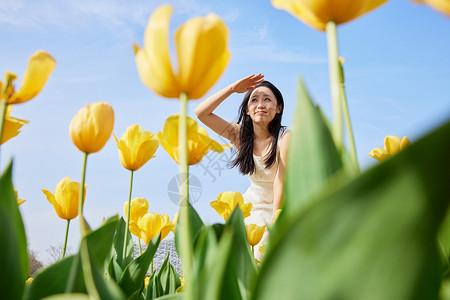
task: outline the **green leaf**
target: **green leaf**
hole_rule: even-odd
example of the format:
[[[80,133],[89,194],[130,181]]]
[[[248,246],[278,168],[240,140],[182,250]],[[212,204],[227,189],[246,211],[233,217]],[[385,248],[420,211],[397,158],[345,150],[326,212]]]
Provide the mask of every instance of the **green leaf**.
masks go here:
[[[312,195],[320,191],[333,175],[337,174],[337,171],[342,169],[343,165],[340,154],[336,148],[325,118],[320,111],[313,103],[301,79],[299,81],[299,92],[296,111],[292,128],[293,133],[291,138],[288,159],[289,163],[286,168],[284,190],[284,194],[291,196],[285,197],[283,207],[286,215],[290,215],[295,214],[298,210],[307,205]]]
[[[226,276],[229,284],[234,283],[240,291],[242,299],[248,299],[250,291],[249,287],[253,284],[257,273],[257,267],[248,242],[246,229],[242,212],[237,205],[233,212],[227,220],[225,227],[229,227],[233,228],[233,239],[232,252],[233,254],[230,258],[228,263]],[[230,279],[235,276],[235,280]]]
[[[6,168],[0,178],[0,239],[1,243],[0,252],[1,275],[0,282],[1,299],[21,299],[23,294],[25,283],[29,275],[29,265],[27,249],[27,245],[24,227],[12,184],[12,161]]]
[[[176,294],[166,295],[161,297],[155,298],[158,300],[182,300],[183,298],[183,293],[180,293]]]
[[[124,271],[120,280],[119,285],[128,297],[136,291],[136,290],[141,289],[144,283],[145,276],[151,262],[160,242],[160,234],[159,234],[151,240],[143,254],[134,260],[128,265]]]
[[[134,257],[134,247],[131,234],[128,231],[128,238],[127,240],[125,260],[123,260],[123,256],[124,236],[126,228],[126,223],[124,219],[120,217],[118,228],[114,240],[114,248],[116,252],[117,256],[117,262],[119,266],[124,270],[133,259]]]
[[[56,295],[51,296],[41,299],[44,300],[90,300],[91,298],[86,294],[58,294]]]
[[[24,299],[29,300],[37,300],[51,295],[60,294],[65,292],[70,272],[75,256],[69,256],[47,267],[37,275],[29,286],[26,290]]]
[[[172,294],[170,293],[175,293],[176,289],[181,285],[181,282],[179,277],[172,265],[170,264],[169,259],[169,254],[170,256],[169,252],[157,276],[159,277],[159,281],[161,284],[163,295]]]
[[[271,236],[272,247],[268,250],[252,299],[349,299],[382,300],[423,299],[437,299],[442,271],[436,244],[436,235],[447,210],[450,197],[448,186],[448,169],[441,166],[450,166],[450,122],[401,152],[338,189],[323,190],[321,196],[311,200],[307,208],[299,212],[291,219],[280,220],[277,233]]]
[[[197,238],[201,230],[201,229],[204,225],[201,219],[196,211],[193,206],[189,203],[188,205],[189,221],[190,230],[189,230],[191,237],[190,236],[191,244],[194,246]],[[178,253],[181,253],[179,237],[179,233],[181,230],[176,229],[175,232],[175,245]],[[182,223],[181,221],[182,217],[181,213],[176,227],[178,228]]]
[[[441,254],[444,267],[444,275],[446,275],[450,274],[450,209],[449,209],[445,218],[442,224],[438,234],[438,241],[439,249]]]
[[[152,273],[149,279],[148,284],[145,290],[145,298],[146,300],[150,300],[155,299],[164,294],[163,293],[162,287],[159,281],[159,278],[154,271]]]
[[[113,257],[112,256],[108,265],[108,273],[114,281],[118,282],[120,279],[123,272],[122,268],[119,265],[116,260],[114,256]]]

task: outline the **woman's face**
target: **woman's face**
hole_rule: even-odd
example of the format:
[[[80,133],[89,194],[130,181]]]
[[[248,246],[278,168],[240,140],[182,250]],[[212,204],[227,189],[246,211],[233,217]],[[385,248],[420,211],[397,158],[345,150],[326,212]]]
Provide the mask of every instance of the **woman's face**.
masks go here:
[[[246,113],[250,116],[254,123],[266,124],[268,125],[274,118],[276,114],[281,112],[281,107],[277,105],[277,101],[275,96],[269,87],[262,86],[254,89],[249,98],[247,105]]]

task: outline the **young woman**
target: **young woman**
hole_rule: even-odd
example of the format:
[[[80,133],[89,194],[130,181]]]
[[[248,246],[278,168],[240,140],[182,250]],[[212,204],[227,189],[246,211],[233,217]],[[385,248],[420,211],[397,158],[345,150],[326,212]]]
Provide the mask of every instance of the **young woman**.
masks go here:
[[[245,202],[251,202],[253,206],[250,217],[245,219],[245,224],[255,224],[259,226],[273,223],[273,213],[282,206],[283,186],[283,177],[286,164],[288,146],[290,135],[281,124],[281,120],[284,107],[283,97],[279,90],[272,84],[264,79],[263,75],[259,74],[246,77],[235,82],[208,98],[198,105],[194,111],[199,120],[218,134],[230,140],[238,151],[237,156],[230,164],[239,168],[240,172],[247,175],[251,184],[247,191],[243,195]],[[239,111],[238,124],[226,121],[213,113],[217,106],[232,94],[246,92]],[[264,244],[267,237],[267,231],[260,244]],[[258,246],[256,258],[260,258]]]

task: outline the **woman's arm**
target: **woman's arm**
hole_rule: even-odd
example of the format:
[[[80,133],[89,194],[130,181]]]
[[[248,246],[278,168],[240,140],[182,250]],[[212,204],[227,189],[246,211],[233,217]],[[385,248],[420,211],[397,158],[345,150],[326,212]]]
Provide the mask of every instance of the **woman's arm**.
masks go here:
[[[242,93],[255,88],[255,85],[263,81],[264,76],[260,74],[256,75],[251,75],[237,81],[211,96],[206,99],[197,106],[194,110],[195,115],[197,116],[199,120],[218,134],[228,139],[235,144],[235,139],[238,135],[239,131],[239,125],[225,120],[214,114],[213,112],[217,107],[221,103],[233,93]]]
[[[286,131],[286,132],[282,137],[280,144],[280,158],[278,164],[278,168],[274,182],[273,188],[274,192],[273,211],[275,213],[277,209],[282,208],[283,202],[283,188],[284,176],[285,168],[287,164],[287,159],[289,142],[291,134],[290,131]]]

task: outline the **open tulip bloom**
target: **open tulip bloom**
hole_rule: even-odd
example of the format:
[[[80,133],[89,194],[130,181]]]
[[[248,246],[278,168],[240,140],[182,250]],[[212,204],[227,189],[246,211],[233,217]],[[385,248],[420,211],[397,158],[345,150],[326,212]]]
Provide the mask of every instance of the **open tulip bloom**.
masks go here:
[[[169,32],[170,18],[173,10],[171,6],[166,4],[156,9],[149,19],[144,35],[144,48],[134,45],[135,59],[139,75],[142,82],[156,93],[166,98],[178,98],[182,94],[186,94],[189,99],[197,99],[202,97],[218,79],[227,65],[230,57],[230,52],[227,48],[228,38],[228,30],[224,22],[216,15],[211,13],[204,17],[196,17],[189,20],[178,29],[175,35],[176,52],[178,60],[178,74],[175,74],[171,64],[168,38]]]
[[[385,140],[384,141],[384,149],[380,148],[375,148],[369,153],[369,157],[370,156],[381,162],[392,156],[396,154],[411,144],[409,140],[406,136],[402,139],[398,137],[394,136],[386,136]]]
[[[244,200],[242,194],[238,192],[221,192],[216,200],[212,201],[210,204],[222,218],[226,221],[233,211],[238,204],[243,214],[244,218],[250,216],[250,212],[253,207],[253,203],[248,203],[244,204]]]
[[[199,126],[195,120],[187,116],[187,137],[188,165],[194,165],[200,162],[205,155],[211,150],[219,153],[223,153],[225,149],[230,148],[232,144],[220,144],[209,137],[205,128]],[[180,162],[179,157],[179,142],[178,137],[180,115],[176,114],[169,117],[165,122],[163,131],[158,133],[158,138],[162,146],[173,159],[178,163]]]
[[[433,8],[434,9],[450,17],[450,1],[446,0],[412,0],[415,2],[419,3],[423,3],[427,4]]]

